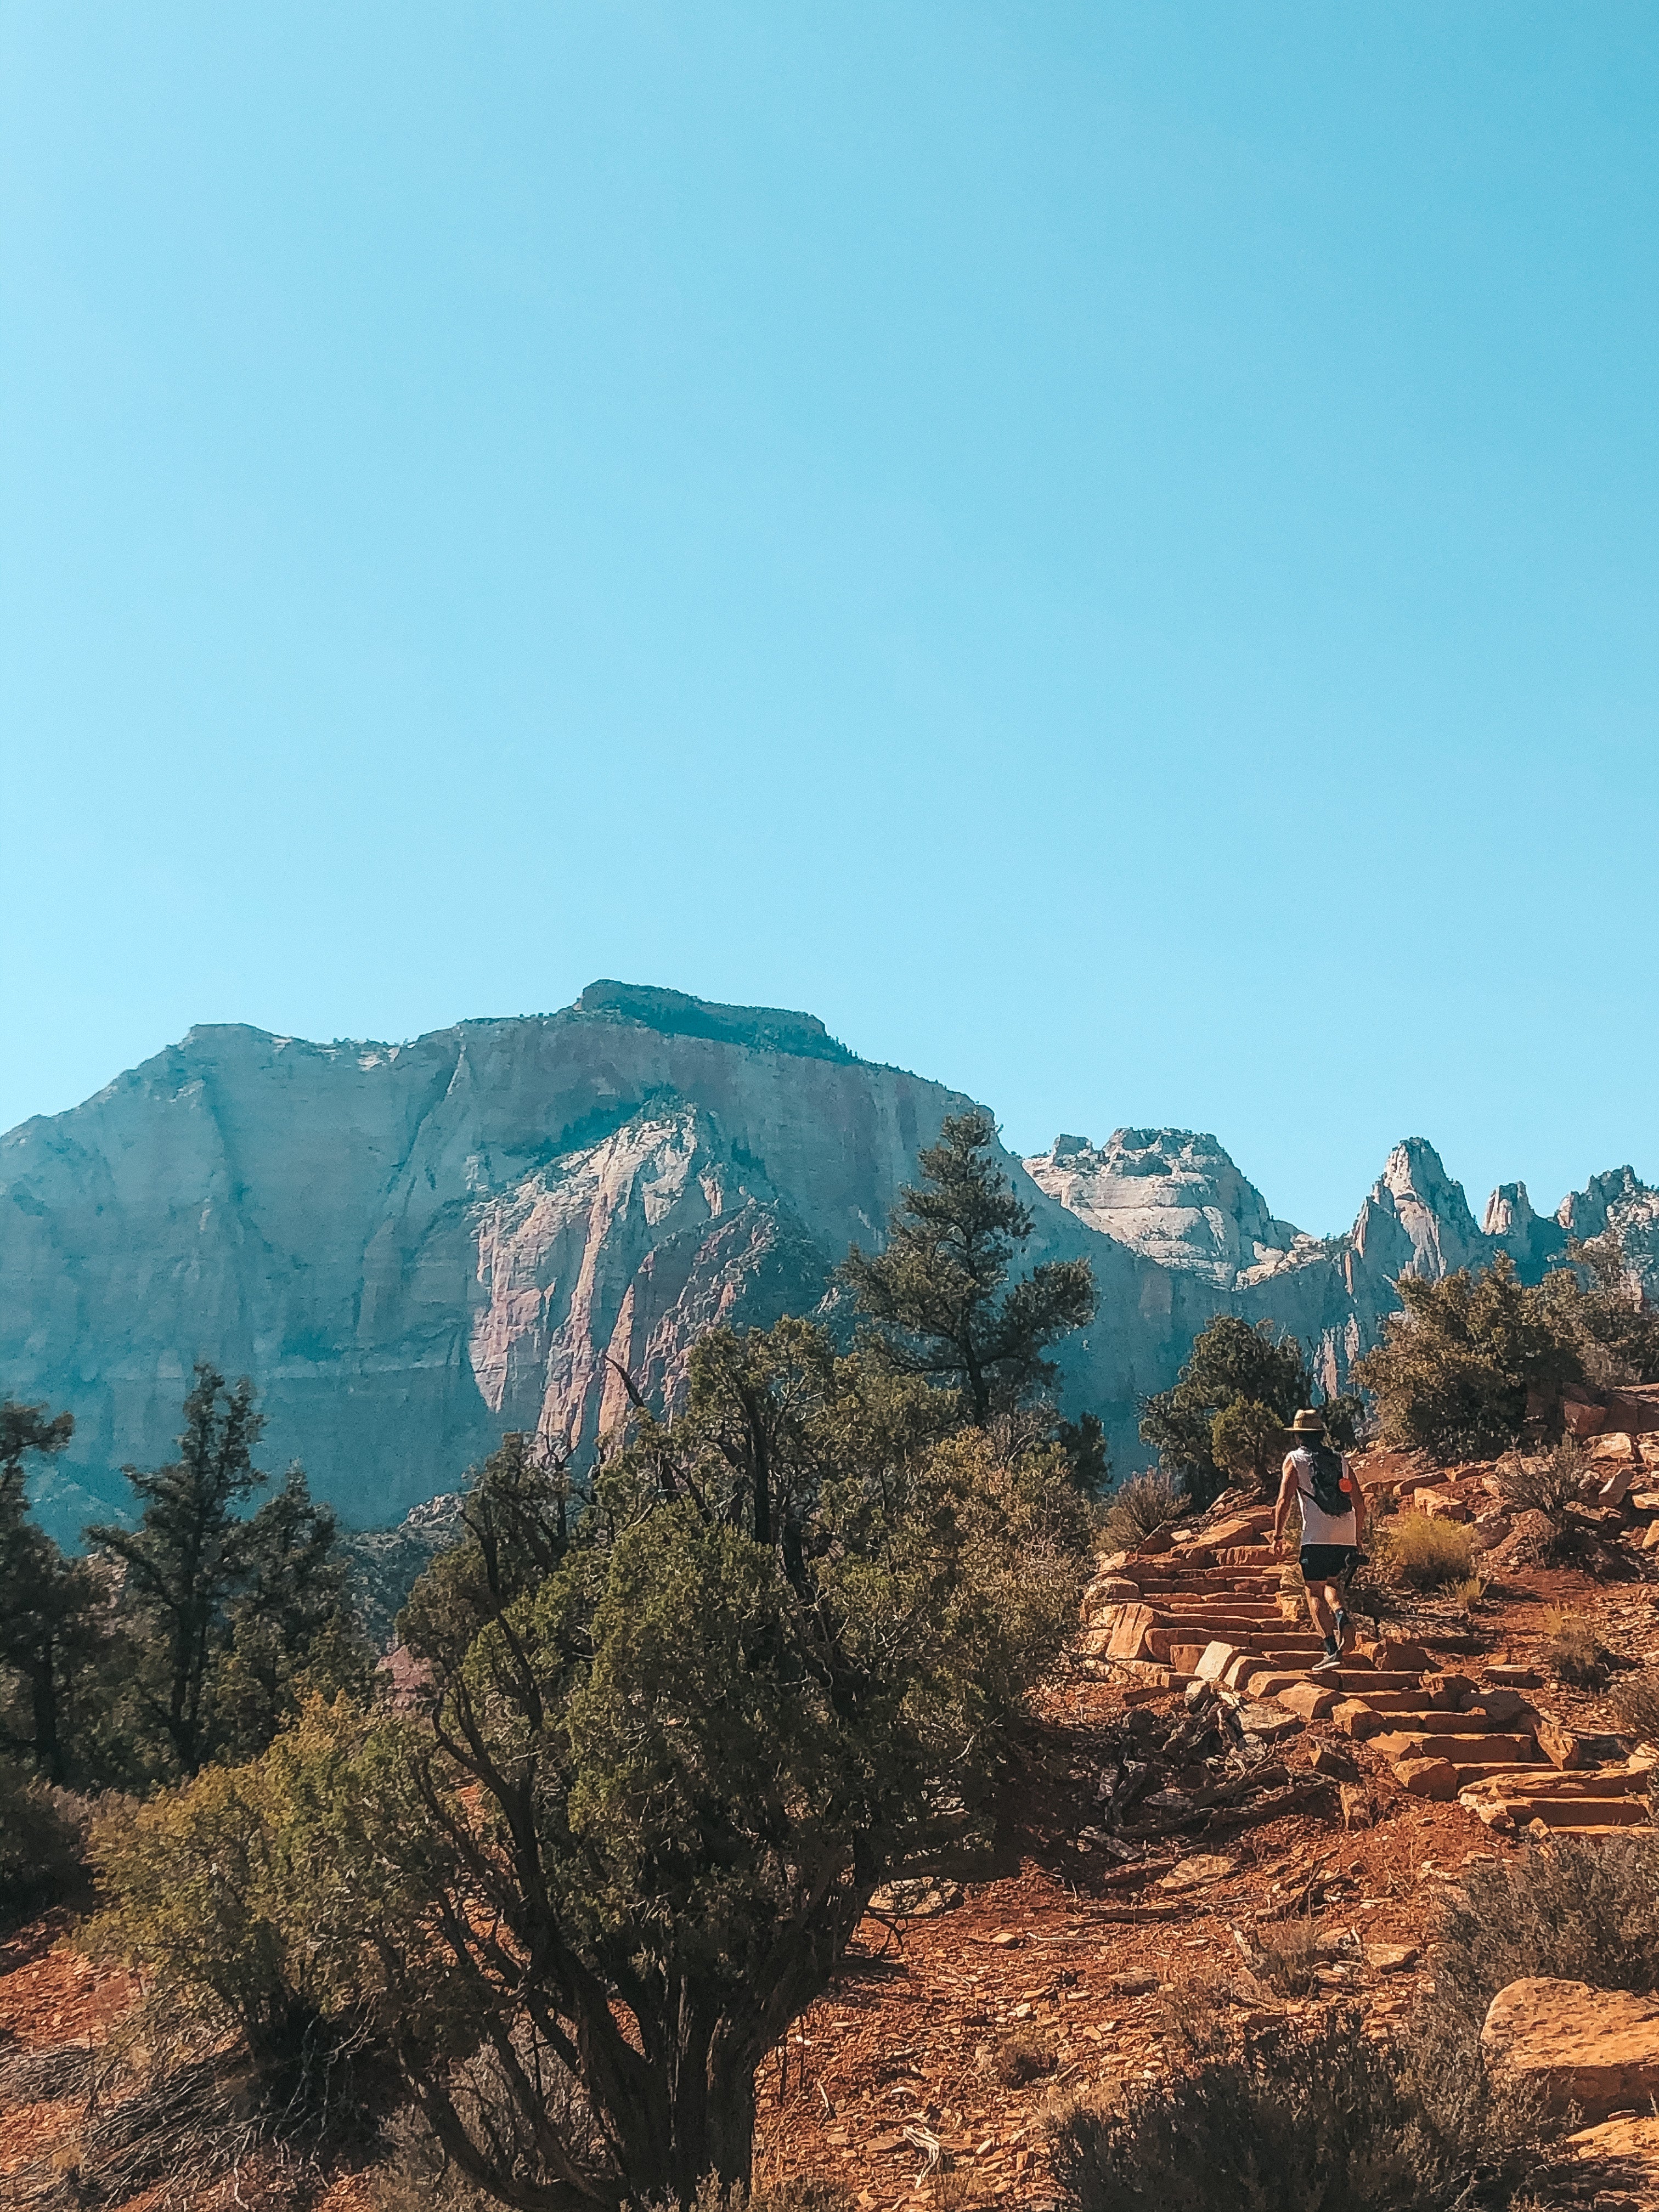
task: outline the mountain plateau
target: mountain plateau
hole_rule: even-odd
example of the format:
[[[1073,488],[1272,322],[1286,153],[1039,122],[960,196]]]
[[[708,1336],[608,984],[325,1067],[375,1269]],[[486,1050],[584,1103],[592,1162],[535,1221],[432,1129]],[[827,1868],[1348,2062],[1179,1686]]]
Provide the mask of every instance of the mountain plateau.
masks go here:
[[[28,1121],[0,1139],[0,1393],[72,1410],[72,1449],[39,1487],[41,1511],[61,1535],[124,1500],[120,1466],[167,1458],[194,1359],[252,1377],[269,1419],[264,1464],[296,1457],[350,1523],[380,1526],[445,1491],[509,1428],[568,1437],[585,1449],[622,1413],[624,1368],[647,1396],[672,1401],[694,1335],[713,1320],[753,1324],[818,1307],[850,1243],[878,1243],[889,1208],[962,1094],[855,1056],[806,1014],[714,1006],[673,992],[604,981],[556,1014],[465,1023],[404,1044],[311,1043],[235,1024],[200,1028],[68,1113]],[[1614,1231],[1636,1274],[1659,1289],[1659,1197],[1626,1168],[1598,1177],[1544,1218],[1516,1183],[1495,1192],[1480,1227],[1431,1145],[1413,1138],[1395,1149],[1346,1237],[1319,1240],[1277,1218],[1211,1135],[1123,1128],[1097,1149],[1073,1136],[1007,1170],[1035,1217],[1027,1261],[1087,1255],[1100,1289],[1098,1317],[1061,1350],[1065,1403],[1101,1414],[1117,1467],[1138,1464],[1137,1402],[1171,1382],[1197,1331],[1220,1308],[1292,1330],[1334,1385],[1394,1306],[1401,1271],[1433,1275],[1507,1251],[1534,1278],[1575,1237]]]

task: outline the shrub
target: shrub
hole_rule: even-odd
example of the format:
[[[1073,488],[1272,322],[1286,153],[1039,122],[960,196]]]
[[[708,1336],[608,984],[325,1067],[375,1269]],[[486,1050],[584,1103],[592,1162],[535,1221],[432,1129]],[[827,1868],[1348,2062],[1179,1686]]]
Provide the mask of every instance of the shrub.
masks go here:
[[[1522,1285],[1506,1255],[1482,1273],[1461,1269],[1436,1283],[1403,1275],[1397,1283],[1404,1310],[1386,1320],[1382,1341],[1354,1366],[1354,1379],[1376,1399],[1380,1438],[1393,1448],[1425,1450],[1439,1461],[1492,1456],[1512,1445],[1522,1431],[1531,1393],[1553,1397],[1565,1382],[1582,1379],[1584,1369],[1574,1335],[1544,1290]]]
[[[1486,2093],[1484,2080],[1437,2083],[1407,2051],[1367,2037],[1357,2011],[1337,2010],[1244,2034],[1202,2018],[1194,2025],[1186,2057],[1162,2081],[1120,2083],[1111,2103],[1081,2104],[1057,2123],[1054,2141],[1054,2171],[1082,2212],[1446,2212],[1481,2201],[1476,2189],[1507,2190],[1533,2162],[1530,2114]]]
[[[1539,1656],[1555,1680],[1581,1688],[1602,1686],[1607,1677],[1607,1655],[1591,1630],[1580,1618],[1553,1607],[1546,1614],[1547,1640]]]
[[[1311,1386],[1301,1349],[1294,1337],[1277,1334],[1273,1322],[1265,1320],[1254,1326],[1237,1315],[1217,1314],[1199,1334],[1173,1388],[1146,1400],[1139,1426],[1142,1441],[1158,1449],[1161,1465],[1190,1487],[1200,1504],[1209,1503],[1223,1485],[1214,1453],[1217,1416],[1238,1403],[1267,1409],[1288,1425],[1297,1409],[1310,1401]],[[1223,1432],[1237,1441],[1237,1431]]]
[[[1101,1534],[1108,1550],[1133,1550],[1151,1534],[1176,1522],[1192,1508],[1192,1501],[1184,1486],[1168,1474],[1150,1471],[1127,1478],[1110,1496],[1101,1522]]]
[[[68,1815],[63,1796],[37,1779],[26,1777],[13,1761],[0,1758],[0,1933],[63,1900],[81,1878],[81,1834],[74,1820]]]
[[[1659,1835],[1639,1830],[1589,1845],[1563,1838],[1514,1863],[1472,1865],[1443,1910],[1432,1991],[1419,2008],[1419,2021],[1435,2063],[1479,2069],[1480,2031],[1492,1996],[1514,1980],[1537,1976],[1586,1982],[1593,1987],[1647,1995],[1659,1986]]]
[[[1579,1499],[1589,1461],[1575,1438],[1564,1438],[1547,1456],[1530,1458],[1514,1457],[1506,1461],[1499,1469],[1500,1493],[1504,1505],[1512,1512],[1534,1511],[1542,1513],[1559,1530],[1570,1504]]]
[[[1388,1525],[1385,1535],[1381,1531],[1378,1549],[1394,1576],[1414,1589],[1429,1589],[1466,1582],[1470,1577],[1474,1558],[1473,1536],[1466,1525],[1409,1510],[1397,1515]]]
[[[1261,1951],[1251,1965],[1257,1977],[1287,1997],[1300,1997],[1310,1994],[1316,1986],[1316,1970],[1320,1961],[1318,1931],[1310,1921],[1297,1920],[1261,1932]]]
[[[1613,1690],[1610,1702],[1620,1733],[1650,1744],[1659,1744],[1659,1670],[1650,1669],[1629,1676]]]
[[[1031,2030],[1018,2029],[1003,2035],[992,2050],[992,2071],[1001,2086],[1012,2089],[1023,2087],[1053,2070],[1056,2060],[1054,2048],[1048,2041]]]

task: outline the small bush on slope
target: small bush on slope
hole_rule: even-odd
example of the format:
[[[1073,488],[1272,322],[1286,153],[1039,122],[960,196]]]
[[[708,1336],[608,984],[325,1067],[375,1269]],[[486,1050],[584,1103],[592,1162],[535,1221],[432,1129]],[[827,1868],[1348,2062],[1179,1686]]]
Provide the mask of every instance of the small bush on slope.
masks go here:
[[[1461,1898],[1454,1892],[1439,1926],[1433,1990],[1414,2015],[1425,2063],[1456,2074],[1480,2071],[1480,2034],[1492,1997],[1514,1980],[1537,1976],[1586,1982],[1594,1987],[1647,1994],[1659,1987],[1659,1835],[1638,1832],[1589,1846],[1564,1839],[1532,1851],[1517,1863],[1477,1865],[1466,1869]]]
[[[1613,1692],[1609,1701],[1621,1733],[1650,1744],[1659,1744],[1659,1671],[1650,1668],[1628,1677]]]
[[[1471,1573],[1474,1551],[1471,1532],[1464,1525],[1409,1510],[1395,1516],[1380,1534],[1376,1549],[1385,1569],[1413,1588],[1427,1590],[1468,1580]]]
[[[73,1887],[80,1875],[80,1839],[75,1823],[63,1814],[52,1790],[37,1779],[27,1777],[10,1759],[0,1759],[0,1934],[60,1900]]]
[[[1506,1256],[1480,1274],[1460,1269],[1437,1283],[1402,1275],[1398,1283],[1403,1311],[1385,1322],[1382,1341],[1354,1366],[1354,1379],[1376,1399],[1380,1437],[1393,1448],[1425,1449],[1440,1462],[1495,1455],[1516,1442],[1526,1418],[1529,1393],[1552,1394],[1584,1374],[1575,1337],[1544,1289],[1523,1285]]]
[[[1078,2105],[1054,2129],[1054,2171],[1080,2212],[1444,2212],[1480,2203],[1507,2204],[1516,2183],[1536,2164],[1530,2112],[1518,2104],[1486,2096],[1483,2081],[1436,2083],[1406,2050],[1367,2038],[1358,2013],[1342,2011],[1291,2021],[1249,2036],[1206,2019],[1194,2027],[1187,2057],[1164,2080],[1120,2085],[1111,2102]]]
[[[1109,1551],[1134,1549],[1149,1534],[1179,1520],[1193,1505],[1185,1487],[1166,1474],[1148,1472],[1127,1478],[1109,1497],[1101,1523],[1102,1540]]]

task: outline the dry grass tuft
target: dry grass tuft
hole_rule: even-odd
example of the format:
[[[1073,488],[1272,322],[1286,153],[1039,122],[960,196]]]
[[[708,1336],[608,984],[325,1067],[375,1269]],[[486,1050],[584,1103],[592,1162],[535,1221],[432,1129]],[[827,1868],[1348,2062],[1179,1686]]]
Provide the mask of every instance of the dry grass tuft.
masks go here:
[[[1007,2033],[992,2047],[992,2069],[998,2081],[1005,2087],[1012,2089],[1024,2087],[1053,2071],[1055,2063],[1054,2047],[1044,2038],[1032,2031],[1021,2029]]]
[[[1191,1510],[1191,1499],[1184,1486],[1165,1474],[1150,1471],[1127,1478],[1109,1496],[1099,1527],[1106,1551],[1131,1550],[1158,1529],[1173,1524]]]
[[[1472,1577],[1474,1555],[1473,1536],[1465,1524],[1409,1510],[1397,1515],[1378,1535],[1378,1551],[1388,1571],[1397,1579],[1415,1589],[1426,1590],[1468,1583]]]
[[[1309,1995],[1317,1987],[1316,1971],[1319,1962],[1319,1936],[1311,1921],[1297,1920],[1262,1930],[1260,1935],[1261,1952],[1252,1968],[1257,1978],[1280,1994],[1293,1998]]]
[[[1601,1687],[1607,1679],[1607,1656],[1592,1631],[1583,1620],[1559,1607],[1550,1607],[1545,1617],[1547,1640],[1539,1656],[1555,1680],[1577,1687]]]
[[[1647,1669],[1626,1677],[1613,1691],[1609,1701],[1620,1734],[1636,1738],[1639,1741],[1659,1746],[1659,1670]]]

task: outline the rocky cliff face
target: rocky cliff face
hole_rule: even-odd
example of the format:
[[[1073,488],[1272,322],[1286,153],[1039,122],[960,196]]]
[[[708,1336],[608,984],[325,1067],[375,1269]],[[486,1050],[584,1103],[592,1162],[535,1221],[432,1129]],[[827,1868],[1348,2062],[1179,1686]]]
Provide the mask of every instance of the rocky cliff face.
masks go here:
[[[301,1458],[319,1491],[357,1526],[386,1525],[455,1482],[510,1427],[591,1442],[621,1411],[620,1365],[651,1395],[672,1400],[691,1340],[712,1320],[760,1323],[817,1306],[850,1242],[878,1243],[889,1207],[960,1094],[853,1056],[808,1015],[711,1006],[677,994],[600,983],[557,1015],[461,1024],[404,1045],[310,1043],[234,1026],[200,1029],[66,1115],[29,1121],[0,1139],[0,1393],[70,1407],[78,1425],[69,1462],[46,1480],[41,1503],[60,1534],[125,1500],[118,1468],[169,1457],[193,1359],[252,1377],[269,1417],[265,1465]],[[1512,1249],[1534,1273],[1574,1234],[1613,1225],[1644,1267],[1659,1261],[1659,1199],[1626,1170],[1601,1178],[1541,1224],[1517,1185],[1497,1194],[1482,1231],[1426,1144],[1398,1147],[1347,1238],[1322,1243],[1278,1220],[1212,1137],[1122,1131],[1098,1150],[1070,1138],[1013,1175],[1035,1215],[1029,1260],[1088,1255],[1100,1288],[1100,1315],[1061,1354],[1066,1403],[1100,1413],[1119,1468],[1139,1464],[1138,1401],[1170,1382],[1196,1332],[1221,1305],[1294,1331],[1335,1380],[1374,1332],[1402,1267],[1430,1273]]]
[[[1407,1139],[1394,1149],[1346,1237],[1321,1241],[1275,1218],[1213,1137],[1178,1131],[1117,1130],[1101,1148],[1069,1134],[1024,1164],[1037,1184],[1099,1231],[1165,1266],[1211,1281],[1234,1309],[1289,1328],[1309,1347],[1325,1387],[1339,1388],[1352,1361],[1376,1339],[1383,1318],[1399,1306],[1395,1285],[1402,1273],[1435,1280],[1461,1267],[1481,1267],[1506,1253],[1530,1282],[1565,1259],[1569,1241],[1613,1232],[1632,1279],[1650,1295],[1659,1294],[1659,1194],[1640,1182],[1628,1166],[1594,1178],[1585,1191],[1568,1195],[1552,1219],[1536,1215],[1523,1183],[1503,1184],[1489,1199],[1483,1224],[1477,1227],[1462,1185],[1449,1176],[1435,1148],[1421,1138]]]

